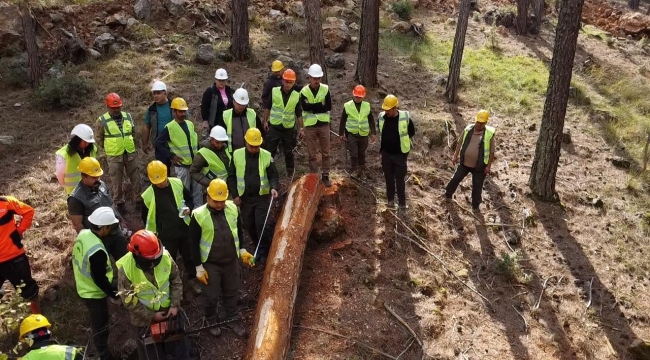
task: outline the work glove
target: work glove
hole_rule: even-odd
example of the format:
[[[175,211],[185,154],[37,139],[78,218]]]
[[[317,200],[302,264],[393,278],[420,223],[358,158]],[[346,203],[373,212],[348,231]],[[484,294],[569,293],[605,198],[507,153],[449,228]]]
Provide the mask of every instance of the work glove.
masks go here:
[[[208,283],[208,274],[202,265],[198,265],[200,266],[196,266],[196,276],[197,280],[205,285],[209,284]]]
[[[248,266],[253,267],[255,266],[255,263],[254,256],[251,254],[245,249],[241,249],[240,252],[240,257],[243,263]]]

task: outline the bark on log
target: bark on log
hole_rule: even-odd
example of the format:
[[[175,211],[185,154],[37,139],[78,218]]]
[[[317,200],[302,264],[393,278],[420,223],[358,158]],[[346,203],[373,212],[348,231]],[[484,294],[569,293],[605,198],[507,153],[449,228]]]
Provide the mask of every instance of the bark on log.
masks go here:
[[[302,177],[291,186],[282,212],[278,220],[266,266],[252,330],[249,339],[245,359],[253,360],[278,360],[285,359],[290,343],[293,315],[305,247],[307,240],[324,189],[317,174],[309,174]]]

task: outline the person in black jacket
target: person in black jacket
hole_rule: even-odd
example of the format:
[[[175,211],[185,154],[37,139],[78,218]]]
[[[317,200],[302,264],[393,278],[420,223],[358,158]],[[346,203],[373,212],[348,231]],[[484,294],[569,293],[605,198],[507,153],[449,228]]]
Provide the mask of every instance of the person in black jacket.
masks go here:
[[[227,85],[228,75],[225,69],[221,68],[215,72],[215,83],[206,89],[203,95],[201,105],[201,111],[203,123],[203,128],[207,134],[215,126],[219,125],[225,127],[223,120],[223,113],[225,110],[233,108],[233,89]]]

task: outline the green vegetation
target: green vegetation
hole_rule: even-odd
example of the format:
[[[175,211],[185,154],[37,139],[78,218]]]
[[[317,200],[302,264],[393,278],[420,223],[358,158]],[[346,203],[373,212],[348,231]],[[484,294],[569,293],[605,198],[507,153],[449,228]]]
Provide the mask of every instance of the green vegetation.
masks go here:
[[[401,19],[405,20],[409,20],[413,11],[413,4],[409,1],[405,0],[401,0],[392,3],[391,8]]]
[[[519,262],[519,258],[520,256],[518,252],[507,253],[503,252],[500,257],[495,260],[495,267],[496,271],[504,277],[508,281],[525,283],[530,280],[529,276],[524,273],[521,269]]]
[[[19,59],[13,58],[2,58],[0,61],[0,79],[12,88],[16,88],[17,89],[26,87],[28,83],[28,75],[27,70],[24,65]]]
[[[33,95],[33,99],[37,106],[44,110],[56,110],[73,108],[83,105],[88,98],[94,93],[94,88],[91,82],[85,78],[78,76],[73,76],[67,75],[60,78],[53,78],[45,79],[41,85],[36,90]]]

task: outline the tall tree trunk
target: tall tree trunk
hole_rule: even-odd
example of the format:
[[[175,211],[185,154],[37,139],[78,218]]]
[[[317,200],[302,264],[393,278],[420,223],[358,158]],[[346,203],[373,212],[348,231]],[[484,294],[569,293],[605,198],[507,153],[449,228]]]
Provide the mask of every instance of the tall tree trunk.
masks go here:
[[[461,66],[469,17],[471,6],[471,0],[461,0],[455,36],[449,68],[448,82],[447,83],[445,94],[448,103],[456,103],[458,97],[457,94],[458,90]]]
[[[640,0],[629,0],[628,3],[629,8],[633,10],[638,10],[639,8]]]
[[[249,59],[251,54],[249,38],[248,7],[248,0],[231,0],[232,17],[231,24],[231,39],[230,52],[237,61],[244,61]]]
[[[535,27],[538,34],[541,30],[541,26],[545,16],[545,0],[533,0],[533,10],[535,18]]]
[[[38,48],[36,40],[36,22],[31,12],[31,9],[27,1],[21,1],[20,10],[22,17],[22,24],[24,33],[26,49],[28,57],[28,61],[29,83],[32,88],[35,88],[39,85],[42,78],[42,74]]]
[[[529,180],[529,185],[532,191],[539,199],[547,201],[556,200],[555,184],[558,162],[559,162],[563,129],[566,112],[573,66],[584,0],[563,0],[560,9],[553,53],[551,64],[547,91],[540,131],[536,146],[534,159]]]
[[[303,2],[305,10],[306,20],[308,31],[308,35],[310,55],[310,60],[311,64],[318,64],[322,67],[324,76],[322,80],[324,83],[328,83],[327,72],[325,64],[324,45],[320,8],[320,0],[306,0]]]
[[[529,0],[517,0],[517,12],[516,27],[518,35],[527,35],[527,26],[528,14]]]
[[[379,1],[375,0],[363,0],[358,55],[355,77],[361,84],[367,87],[375,87],[378,83],[377,77],[378,55],[379,25]]]

